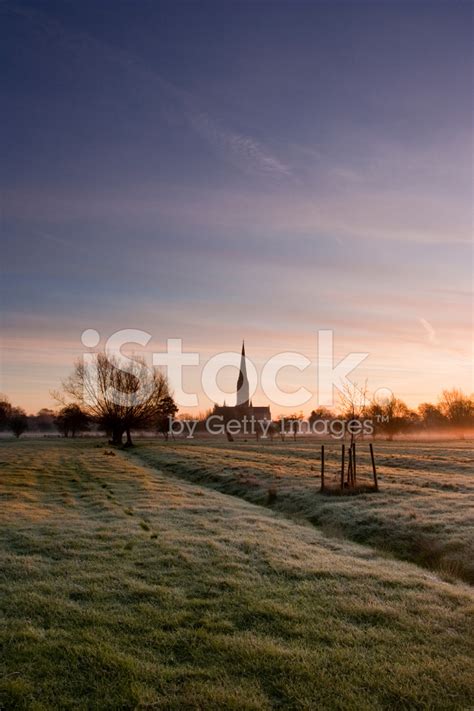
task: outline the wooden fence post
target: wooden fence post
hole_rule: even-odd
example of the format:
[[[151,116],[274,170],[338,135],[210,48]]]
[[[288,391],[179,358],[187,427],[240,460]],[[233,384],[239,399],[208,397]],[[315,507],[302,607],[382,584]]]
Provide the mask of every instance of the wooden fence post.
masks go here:
[[[352,463],[352,445],[349,445],[348,452],[348,472],[347,479],[348,487],[351,488],[352,486],[352,474],[353,470]]]
[[[345,463],[345,446],[343,442],[342,446],[341,457],[341,478],[340,482],[341,490],[342,492],[344,488],[344,483]]]
[[[356,465],[355,446],[355,442],[353,442],[352,445],[352,483],[355,487],[357,483]]]
[[[324,475],[324,467],[325,463],[324,458],[324,445],[321,445],[321,491],[324,491],[325,482]]]
[[[378,483],[377,476],[376,467],[372,443],[369,444],[370,450],[371,458],[373,474],[375,491],[378,491]]]

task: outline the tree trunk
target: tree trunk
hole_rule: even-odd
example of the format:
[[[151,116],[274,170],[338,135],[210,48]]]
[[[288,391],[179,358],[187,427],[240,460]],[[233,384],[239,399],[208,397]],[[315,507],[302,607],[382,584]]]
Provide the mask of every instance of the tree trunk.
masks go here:
[[[123,431],[123,429],[119,428],[114,428],[112,431],[112,437],[111,444],[118,446],[122,445]]]
[[[126,446],[128,447],[132,447],[133,445],[130,430],[129,428],[126,428]]]

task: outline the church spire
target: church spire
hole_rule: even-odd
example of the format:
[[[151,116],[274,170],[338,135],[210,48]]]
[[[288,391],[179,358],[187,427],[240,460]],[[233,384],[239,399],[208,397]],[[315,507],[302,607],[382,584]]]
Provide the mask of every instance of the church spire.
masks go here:
[[[237,396],[236,403],[238,406],[249,407],[249,386],[246,368],[245,344],[243,339],[242,346],[240,368],[237,384]]]

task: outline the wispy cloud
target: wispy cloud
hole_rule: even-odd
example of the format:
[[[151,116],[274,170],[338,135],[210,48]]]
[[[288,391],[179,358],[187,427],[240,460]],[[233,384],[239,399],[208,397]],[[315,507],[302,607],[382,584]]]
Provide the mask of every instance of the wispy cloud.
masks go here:
[[[121,67],[122,71],[133,72],[135,79],[145,83],[148,91],[156,89],[166,96],[169,104],[168,109],[171,113],[178,111],[188,126],[203,140],[208,144],[219,157],[245,173],[280,179],[293,179],[293,174],[289,166],[285,164],[264,145],[251,136],[235,132],[229,127],[223,125],[207,110],[202,110],[192,94],[173,84],[130,52],[112,46],[85,33],[69,30],[56,20],[51,18],[44,12],[14,3],[1,3],[1,9],[17,14],[32,23],[36,29],[45,34],[53,41],[59,43],[68,51],[81,56],[91,56],[99,54],[104,60]],[[168,115],[166,109],[162,115]]]
[[[236,133],[222,126],[207,114],[202,112],[195,111],[189,113],[188,118],[195,131],[213,147],[217,152],[222,154],[233,164],[246,172],[261,174],[267,176],[292,178],[292,173],[290,168],[273,155],[256,140],[248,136]]]
[[[421,325],[425,331],[427,335],[429,343],[433,345],[438,345],[439,343],[434,327],[423,317],[419,317],[418,320]]]

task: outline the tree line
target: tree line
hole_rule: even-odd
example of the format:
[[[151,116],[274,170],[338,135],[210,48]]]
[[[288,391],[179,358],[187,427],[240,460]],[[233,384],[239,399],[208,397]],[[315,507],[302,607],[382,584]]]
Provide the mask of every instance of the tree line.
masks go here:
[[[29,429],[40,431],[55,431],[67,437],[93,429],[107,433],[111,444],[121,445],[126,435],[126,446],[132,446],[132,432],[142,430],[153,430],[168,433],[169,418],[174,416],[178,410],[170,391],[166,377],[155,368],[148,367],[143,359],[137,358],[128,361],[127,371],[122,369],[120,361],[102,353],[97,353],[92,363],[77,362],[71,374],[63,383],[62,391],[53,395],[62,406],[58,412],[43,409],[35,416],[28,417],[23,409],[12,406],[6,396],[0,396],[0,429],[9,430],[18,438]]]
[[[443,390],[436,404],[426,402],[422,403],[415,409],[411,408],[401,399],[393,395],[381,400],[375,400],[368,398],[365,388],[360,389],[355,386],[348,389],[342,394],[339,411],[334,413],[324,408],[312,411],[309,418],[310,422],[320,419],[340,418],[347,420],[351,419],[360,420],[367,419],[371,420],[374,428],[374,434],[386,436],[389,440],[401,433],[421,433],[429,431],[466,430],[474,429],[474,395],[468,396],[458,389]]]
[[[23,409],[12,405],[6,396],[0,395],[0,431],[9,431],[18,438],[27,431],[59,434],[67,438],[88,432],[106,432],[112,444],[121,445],[125,436],[127,445],[132,446],[132,432],[141,430],[156,431],[167,437],[170,417],[174,417],[178,411],[165,376],[157,370],[148,368],[141,359],[135,359],[132,368],[125,372],[119,368],[119,364],[101,354],[97,354],[93,369],[87,369],[81,361],[76,364],[71,375],[63,384],[62,394],[54,396],[62,406],[57,410],[43,408],[35,415],[27,415]],[[318,420],[372,420],[375,434],[392,439],[396,434],[456,430],[462,431],[474,429],[474,395],[468,396],[458,389],[444,390],[436,404],[424,402],[415,409],[409,408],[403,400],[394,396],[381,401],[369,400],[366,389],[355,386],[343,392],[337,412],[322,407],[312,411],[308,419],[310,424]],[[282,430],[296,436],[298,424],[305,419],[302,413],[281,416],[271,434]],[[146,397],[140,400],[135,397],[139,383],[146,392]],[[111,397],[111,392],[122,393],[120,398]]]

